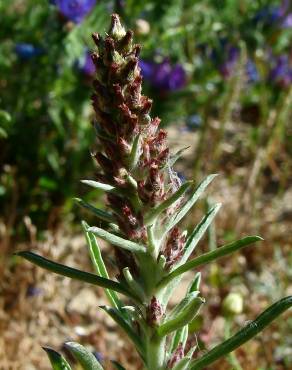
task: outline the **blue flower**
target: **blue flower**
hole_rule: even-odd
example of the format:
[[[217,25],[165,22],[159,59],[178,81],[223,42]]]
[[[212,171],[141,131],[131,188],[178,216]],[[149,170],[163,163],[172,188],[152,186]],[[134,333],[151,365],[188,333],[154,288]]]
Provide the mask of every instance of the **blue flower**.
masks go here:
[[[270,73],[270,80],[284,87],[289,87],[292,83],[292,65],[289,59],[288,55],[281,55],[275,59],[274,60],[273,66]]]
[[[91,58],[91,54],[89,50],[88,49],[85,53],[83,61],[83,63],[79,63],[78,66],[80,71],[84,74],[88,76],[93,76],[95,73],[95,66]]]
[[[186,121],[186,125],[189,130],[190,131],[194,131],[198,129],[202,126],[202,117],[198,114],[194,114],[188,117],[187,117]]]
[[[24,60],[28,60],[32,59],[32,58],[40,55],[43,53],[43,49],[39,47],[37,47],[31,44],[27,43],[19,43],[15,46],[14,50],[20,59]]]
[[[55,0],[54,2],[63,16],[72,21],[76,23],[80,23],[84,18],[92,9],[95,5],[96,4],[96,0]]]
[[[249,59],[246,64],[246,73],[248,80],[249,83],[253,83],[259,81],[260,78],[259,75],[256,65],[251,59]]]
[[[152,86],[162,91],[174,91],[179,89],[186,85],[186,74],[184,68],[179,64],[172,66],[168,59],[164,59],[161,63],[155,63],[151,61],[146,61],[140,60],[139,65],[140,65],[142,74],[145,79],[149,81]]]

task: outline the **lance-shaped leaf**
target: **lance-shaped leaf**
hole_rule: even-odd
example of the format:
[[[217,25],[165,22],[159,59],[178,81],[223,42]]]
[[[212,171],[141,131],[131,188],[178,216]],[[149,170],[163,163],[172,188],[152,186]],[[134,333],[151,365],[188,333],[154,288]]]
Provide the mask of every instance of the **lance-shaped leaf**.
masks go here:
[[[194,250],[198,243],[199,242],[210,225],[218,212],[222,204],[218,203],[213,206],[206,214],[200,222],[195,228],[188,238],[185,245],[184,254],[179,264],[181,264],[187,260]]]
[[[193,353],[194,353],[196,349],[196,345],[195,347],[190,349],[184,358],[183,358],[174,366],[173,370],[188,370],[190,369],[189,365],[192,359]]]
[[[196,297],[186,305],[176,316],[160,325],[157,329],[157,333],[159,337],[163,337],[176,330],[188,324],[198,313],[202,305],[205,301],[202,297]]]
[[[166,164],[166,166],[173,167],[173,166],[176,162],[182,155],[184,151],[190,148],[190,146],[186,146],[188,147],[185,147],[179,150],[173,155],[170,156],[169,160]]]
[[[263,240],[260,236],[248,236],[232,243],[226,245],[204,254],[187,262],[174,270],[167,276],[163,279],[159,285],[163,286],[173,279],[189,270],[194,268],[211,262],[219,258],[223,257],[251,244],[258,241]]]
[[[88,210],[100,219],[106,222],[112,223],[116,222],[116,221],[112,214],[109,213],[103,210],[96,208],[90,204],[79,198],[74,198],[75,201],[79,206],[84,208]]]
[[[259,315],[256,319],[245,326],[239,331],[234,335],[225,341],[215,347],[204,355],[198,359],[191,361],[189,369],[192,370],[198,370],[203,369],[213,363],[220,358],[226,355],[242,345],[260,332],[281,314],[288,309],[292,307],[292,296],[288,296],[280,300],[272,305]]]
[[[103,368],[94,355],[83,346],[75,342],[66,342],[65,345],[73,355],[80,364],[83,369],[86,370],[104,370]]]
[[[186,292],[190,293],[195,291],[199,291],[201,280],[201,273],[199,272],[198,271],[195,275],[194,279],[193,280],[190,284],[188,288],[188,291]]]
[[[124,367],[117,362],[115,361],[111,361],[114,366],[117,370],[126,370]]]
[[[154,208],[150,210],[148,214],[146,214],[144,219],[145,225],[150,225],[155,222],[156,218],[164,211],[180,199],[182,196],[190,187],[192,183],[192,181],[187,181],[173,194],[167,199]]]
[[[181,311],[182,311],[198,296],[200,292],[199,291],[196,291],[189,293],[182,299],[180,303],[178,303],[168,315],[168,320],[171,320],[177,317]]]
[[[136,333],[131,326],[124,318],[120,312],[117,309],[106,306],[100,306],[101,310],[102,309],[109,314],[116,323],[125,331],[127,335],[132,341],[136,347],[141,356],[145,356],[143,355],[144,351],[142,342],[140,337]]]
[[[138,134],[135,138],[133,142],[131,151],[128,162],[129,162],[129,166],[130,170],[134,169],[136,167],[141,153],[140,152],[140,148],[139,144],[140,138],[140,134]]]
[[[146,247],[137,243],[127,240],[108,232],[100,228],[96,227],[90,227],[86,230],[93,233],[102,239],[118,247],[125,249],[134,253],[145,253],[146,251]]]
[[[47,354],[51,364],[53,370],[72,370],[71,367],[64,357],[56,351],[51,348],[47,347],[42,347],[45,351]]]
[[[220,208],[220,204],[216,204],[207,213],[196,227],[187,240],[183,256],[176,266],[178,266],[186,262],[189,257],[198,243],[213,220],[217,213]],[[181,279],[181,277],[174,279],[168,279],[169,275],[162,279],[160,286],[166,285],[170,281],[172,282],[168,285],[164,292],[163,296],[161,301],[164,306],[168,302],[169,298]]]
[[[167,224],[165,233],[166,232],[167,232],[173,228],[188,212],[193,206],[201,195],[205,190],[212,180],[218,175],[214,174],[213,174],[208,176],[205,180],[200,183],[198,187],[193,190],[190,196],[190,197],[181,208],[174,216],[170,218],[169,222]]]
[[[81,180],[82,183],[94,188],[107,192],[111,192],[116,189],[115,188],[114,186],[91,180]]]
[[[186,325],[181,328],[177,330],[173,336],[173,337],[170,344],[170,351],[168,352],[173,353],[181,342],[184,349],[188,336],[188,325]]]
[[[83,229],[84,229],[86,238],[89,249],[91,259],[97,273],[100,276],[108,279],[109,277],[106,267],[102,258],[101,252],[99,246],[93,233],[87,231],[88,226],[89,227],[87,223],[83,221],[82,223]],[[105,292],[110,303],[116,308],[120,308],[123,306],[122,305],[116,293],[112,290],[106,289]]]
[[[88,272],[81,271],[77,269],[52,261],[34,253],[27,251],[22,251],[15,254],[45,269],[53,272],[57,274],[98,286],[105,288],[114,290],[127,296],[132,298],[137,299],[130,291],[120,283],[114,281],[109,279],[104,278]]]

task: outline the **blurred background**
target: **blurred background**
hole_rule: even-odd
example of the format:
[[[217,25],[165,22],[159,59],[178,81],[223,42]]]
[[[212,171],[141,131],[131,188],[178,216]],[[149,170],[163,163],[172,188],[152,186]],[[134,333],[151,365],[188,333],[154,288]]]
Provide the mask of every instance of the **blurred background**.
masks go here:
[[[201,315],[190,326],[191,335],[190,344],[198,342],[200,354],[243,326],[269,304],[291,293],[292,263],[291,241],[292,209],[292,11],[290,0],[167,0],[163,1],[139,0],[1,0],[0,5],[0,277],[0,369],[51,369],[40,345],[49,345],[60,350],[69,338],[87,345],[103,363],[106,369],[111,369],[110,359],[120,360],[127,369],[141,369],[140,365],[125,337],[96,307],[106,301],[101,291],[47,273],[12,256],[15,250],[30,249],[64,263],[91,271],[84,238],[81,234],[80,219],[85,219],[94,224],[92,217],[74,205],[73,197],[82,197],[105,208],[105,199],[96,191],[89,192],[79,181],[85,178],[94,178],[95,168],[90,154],[94,147],[93,114],[90,104],[94,69],[89,56],[92,49],[91,32],[106,32],[112,11],[119,13],[125,25],[135,31],[136,41],[143,44],[140,65],[144,79],[144,92],[154,99],[153,116],[158,115],[167,131],[172,152],[185,148],[182,159],[177,162],[176,169],[181,178],[193,178],[198,182],[213,171],[220,174],[205,197],[185,222],[185,227],[191,228],[198,222],[203,211],[215,201],[223,201],[223,206],[215,223],[199,246],[200,251],[206,251],[247,234],[260,234],[266,240],[257,246],[203,269],[203,293],[208,303]],[[279,319],[259,336],[225,359],[215,364],[211,369],[260,370],[292,369],[292,317],[288,315]],[[105,259],[110,263],[111,251],[104,245]],[[182,293],[178,292],[173,299],[174,304]]]

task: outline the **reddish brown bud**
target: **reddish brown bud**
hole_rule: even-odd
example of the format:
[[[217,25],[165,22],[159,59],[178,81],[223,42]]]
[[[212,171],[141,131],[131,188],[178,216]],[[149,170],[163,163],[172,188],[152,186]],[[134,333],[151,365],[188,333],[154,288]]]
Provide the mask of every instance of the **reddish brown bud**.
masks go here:
[[[168,360],[167,367],[168,369],[172,369],[184,356],[183,344],[181,343],[179,343],[178,347],[176,349],[173,353],[169,361]]]
[[[164,314],[162,306],[156,297],[153,296],[149,305],[147,309],[147,321],[150,326],[154,326],[159,325],[160,321],[163,317]]]

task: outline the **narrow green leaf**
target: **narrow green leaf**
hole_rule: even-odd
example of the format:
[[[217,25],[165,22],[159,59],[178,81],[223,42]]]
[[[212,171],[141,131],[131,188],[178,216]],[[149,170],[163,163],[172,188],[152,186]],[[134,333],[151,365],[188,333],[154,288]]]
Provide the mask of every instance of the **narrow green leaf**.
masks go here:
[[[260,332],[281,314],[288,309],[292,307],[292,295],[287,297],[283,298],[272,305],[259,315],[256,319],[245,326],[234,335],[225,341],[215,347],[207,353],[198,359],[191,361],[189,369],[192,370],[198,370],[203,369],[213,363],[221,357],[225,356],[239,347],[252,338]]]
[[[189,305],[199,294],[201,292],[197,291],[193,291],[195,292],[188,293],[173,309],[168,315],[168,320],[171,320],[177,317],[181,311],[183,311],[185,307]]]
[[[198,271],[195,275],[194,279],[193,280],[190,284],[188,288],[188,293],[190,293],[194,291],[198,291],[200,287],[201,277],[201,273],[199,272]]]
[[[170,346],[170,353],[173,353],[181,342],[182,344],[184,349],[188,336],[188,325],[186,325],[176,331],[172,338]]]
[[[159,215],[173,204],[180,198],[181,198],[184,193],[189,189],[192,183],[192,181],[187,181],[173,194],[167,199],[161,203],[156,207],[150,210],[151,211],[147,214],[146,214],[144,219],[145,225],[151,225]]]
[[[166,232],[167,232],[173,228],[188,212],[193,206],[201,195],[205,190],[212,180],[218,175],[214,174],[211,174],[213,175],[210,175],[204,180],[200,183],[198,187],[194,189],[190,197],[176,214],[172,217],[170,219],[166,227]]]
[[[102,309],[109,314],[116,323],[125,331],[127,335],[132,341],[141,355],[142,356],[143,356],[144,349],[143,351],[143,345],[141,339],[135,332],[128,322],[126,321],[122,315],[117,309],[106,306],[100,306],[101,310]]]
[[[190,349],[184,358],[179,361],[174,367],[173,370],[188,370],[190,369],[189,365],[192,359],[193,354],[195,351],[197,346],[194,346],[196,347]]]
[[[223,257],[251,244],[258,241],[263,240],[260,236],[248,236],[232,243],[226,245],[204,254],[187,262],[174,270],[167,276],[163,279],[159,285],[164,285],[176,277],[184,273],[189,270],[194,268],[211,262],[219,258]]]
[[[184,254],[182,258],[179,263],[179,265],[185,262],[193,252],[198,243],[199,242],[210,225],[218,212],[222,204],[218,203],[213,206],[206,214],[200,222],[195,228],[188,238],[185,245]]]
[[[190,146],[186,146],[188,147],[185,147],[177,151],[174,155],[170,156],[170,158],[167,164],[169,167],[173,167],[173,166],[176,162],[182,155],[182,153],[186,150],[190,148]]]
[[[22,251],[15,254],[45,269],[53,272],[57,274],[78,280],[105,288],[114,290],[127,296],[136,299],[138,298],[134,296],[127,289],[122,284],[109,279],[103,278],[91,273],[86,272],[60,264],[28,251]]]
[[[117,370],[126,370],[124,367],[117,362],[115,361],[111,361],[114,366]]]
[[[111,192],[116,189],[115,188],[115,187],[111,185],[102,183],[96,181],[90,180],[81,180],[82,183],[94,188],[107,192]]]
[[[142,253],[146,252],[146,247],[137,243],[127,240],[115,235],[108,232],[100,228],[96,227],[90,227],[86,230],[93,233],[102,239],[110,243],[119,247],[130,251],[134,253]]]
[[[74,198],[74,199],[79,206],[84,208],[88,210],[100,219],[106,222],[112,223],[116,222],[116,221],[112,214],[109,213],[103,210],[98,209],[93,206],[90,204],[79,198]]]
[[[159,337],[163,337],[176,330],[188,324],[198,313],[202,305],[205,301],[202,297],[196,297],[186,305],[177,315],[177,316],[169,320],[168,320],[162,324],[157,328],[157,333]]]
[[[73,355],[80,364],[83,369],[86,370],[103,370],[103,368],[94,355],[83,346],[75,342],[66,342],[65,345]]]
[[[51,348],[47,347],[42,347],[45,351],[47,354],[53,369],[54,370],[72,370],[71,367],[64,357],[56,351]]]
[[[187,241],[186,244],[183,256],[176,266],[180,266],[180,265],[185,263],[202,237],[212,221],[216,215],[220,207],[220,204],[216,204],[212,209],[210,209],[193,231]],[[176,287],[180,281],[181,277],[174,279],[171,277],[169,280],[168,275],[159,283],[159,287],[168,284],[165,290],[161,302],[164,305],[166,305],[173,291]],[[167,283],[172,280],[170,284]],[[175,266],[173,270],[176,270]]]
[[[129,158],[129,167],[131,170],[136,167],[139,160],[140,155],[139,142],[140,138],[140,134],[138,134],[135,138],[133,142],[132,148],[131,151]]]
[[[89,249],[91,259],[97,273],[100,276],[108,279],[109,277],[106,267],[103,260],[99,246],[93,233],[89,232],[86,231],[88,227],[88,225],[83,220],[82,224],[83,228],[84,229],[86,238]],[[105,292],[109,301],[113,307],[117,308],[117,309],[122,307],[122,305],[117,295],[114,291],[109,289],[105,289]]]

